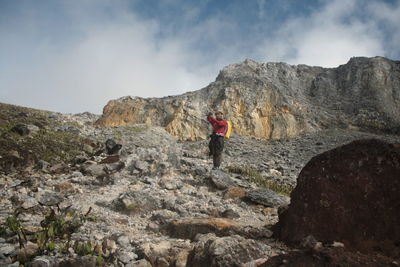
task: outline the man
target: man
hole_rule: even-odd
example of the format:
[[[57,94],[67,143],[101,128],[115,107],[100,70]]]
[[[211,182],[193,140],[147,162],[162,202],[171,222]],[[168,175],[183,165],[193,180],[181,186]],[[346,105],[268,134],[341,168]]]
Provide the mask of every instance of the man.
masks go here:
[[[227,121],[223,119],[223,114],[220,110],[215,113],[215,117],[216,118],[212,117],[212,112],[208,112],[207,119],[211,124],[213,128],[213,132],[210,137],[211,137],[211,139],[209,145],[210,153],[208,154],[213,156],[213,170],[215,170],[219,169],[221,163],[222,157],[222,153],[224,146],[224,137],[227,131],[228,127]]]

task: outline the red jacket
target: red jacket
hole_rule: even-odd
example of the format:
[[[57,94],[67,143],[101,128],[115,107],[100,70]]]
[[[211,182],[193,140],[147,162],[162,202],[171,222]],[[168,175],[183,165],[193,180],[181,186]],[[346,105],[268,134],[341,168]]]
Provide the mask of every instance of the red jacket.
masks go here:
[[[213,131],[217,134],[221,136],[225,136],[226,133],[228,128],[228,125],[226,120],[218,120],[213,117],[210,116],[206,118],[211,124],[213,128]]]

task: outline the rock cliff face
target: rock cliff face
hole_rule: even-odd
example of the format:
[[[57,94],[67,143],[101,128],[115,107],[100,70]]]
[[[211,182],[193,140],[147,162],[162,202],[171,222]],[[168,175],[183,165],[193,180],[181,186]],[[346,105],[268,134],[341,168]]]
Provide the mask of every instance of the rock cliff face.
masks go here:
[[[347,64],[331,69],[301,65],[294,66],[283,63],[258,63],[248,59],[240,63],[230,65],[222,69],[215,81],[203,89],[181,95],[158,98],[125,97],[110,101],[105,107],[97,125],[108,126],[142,123],[165,127],[169,133],[184,140],[197,140],[205,138],[210,130],[204,118],[207,111],[221,109],[232,123],[234,133],[246,136],[254,136],[267,139],[281,139],[294,137],[306,132],[310,132],[324,128],[347,128],[398,133],[400,128],[400,62],[380,57],[373,58],[352,58]]]

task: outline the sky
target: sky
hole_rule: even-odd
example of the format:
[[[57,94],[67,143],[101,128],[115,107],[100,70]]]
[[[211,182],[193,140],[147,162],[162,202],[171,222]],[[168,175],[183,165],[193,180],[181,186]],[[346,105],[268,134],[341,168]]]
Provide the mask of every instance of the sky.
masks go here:
[[[224,66],[242,61],[249,58],[259,62],[284,62],[295,65],[304,64],[313,66],[336,67],[347,62],[352,56],[384,56],[394,60],[400,60],[400,0],[176,0],[0,0],[0,102],[66,113],[90,112],[100,114],[108,101],[124,96],[157,97],[180,94],[200,89],[212,82]]]

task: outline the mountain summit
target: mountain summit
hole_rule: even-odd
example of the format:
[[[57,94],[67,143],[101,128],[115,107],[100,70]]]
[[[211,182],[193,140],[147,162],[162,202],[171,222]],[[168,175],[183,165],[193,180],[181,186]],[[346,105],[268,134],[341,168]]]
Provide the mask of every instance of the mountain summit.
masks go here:
[[[234,133],[245,136],[254,136],[266,139],[281,139],[295,137],[301,134],[329,128],[357,129],[361,130],[396,133],[400,132],[400,62],[381,57],[366,58],[362,57],[354,57],[348,63],[335,68],[326,68],[301,65],[296,66],[283,63],[260,63],[247,59],[240,63],[228,65],[221,70],[215,81],[202,89],[176,96],[157,98],[123,97],[109,102],[105,107],[97,125],[108,126],[142,123],[164,127],[171,134],[183,140],[199,140],[207,137],[209,129],[204,119],[206,111],[220,109],[232,123]]]

